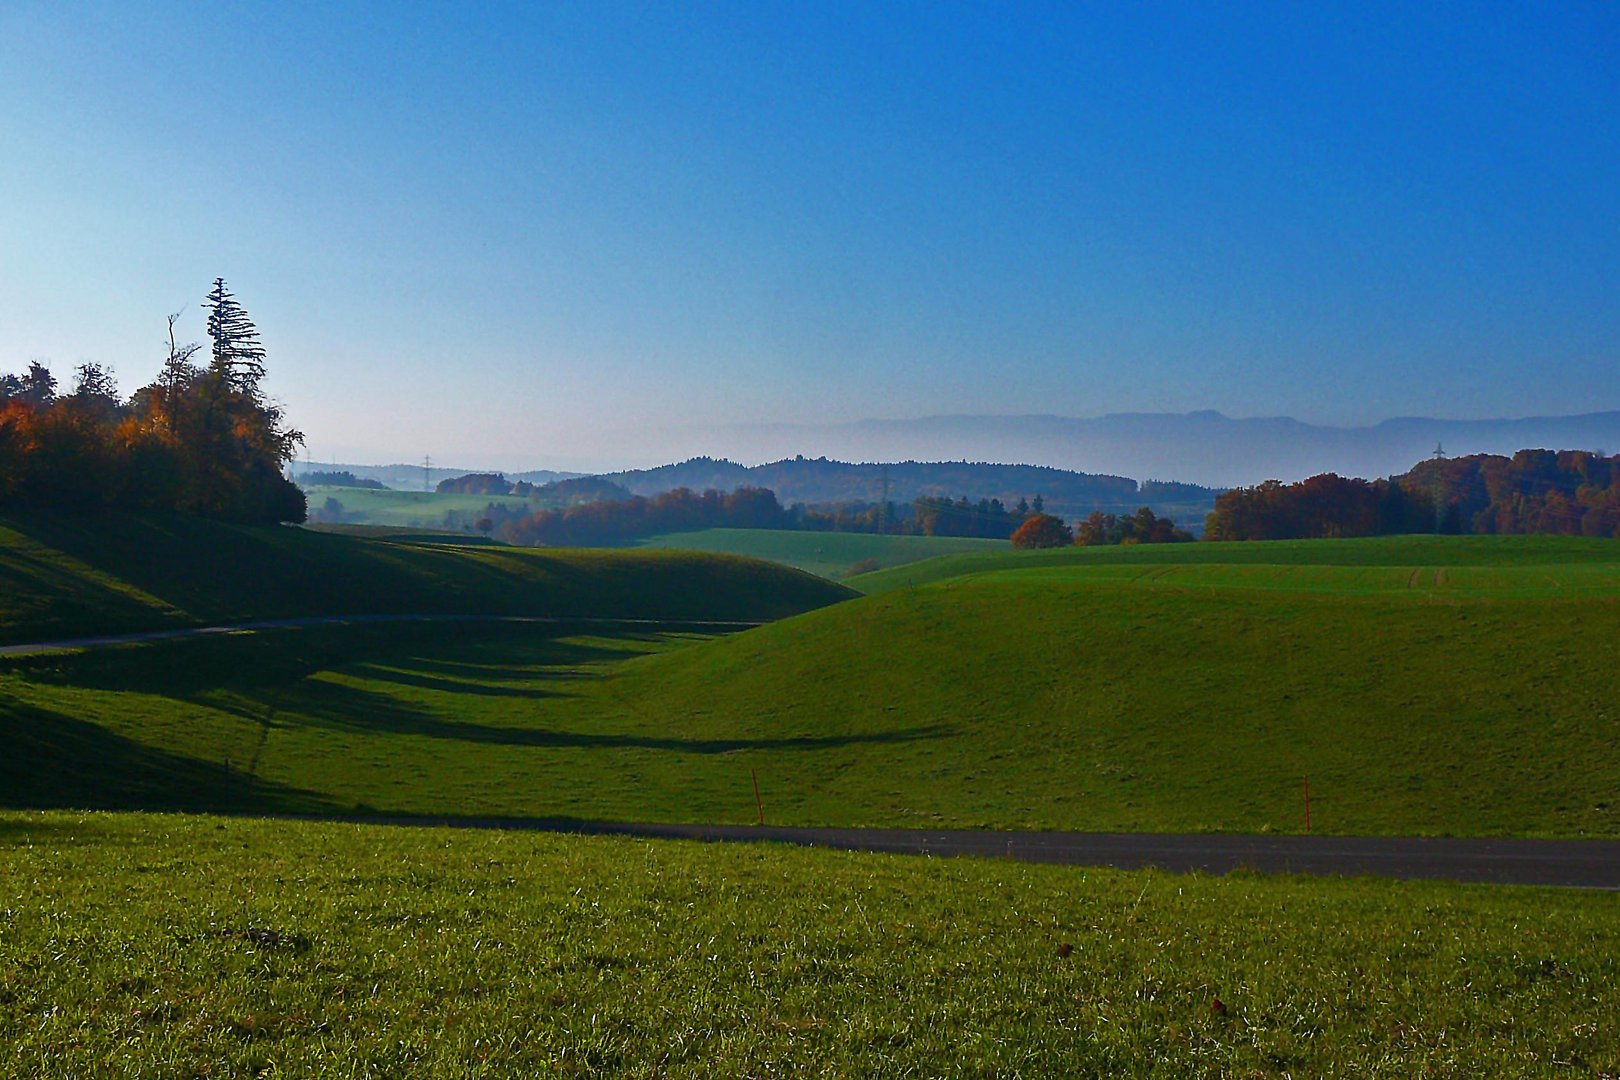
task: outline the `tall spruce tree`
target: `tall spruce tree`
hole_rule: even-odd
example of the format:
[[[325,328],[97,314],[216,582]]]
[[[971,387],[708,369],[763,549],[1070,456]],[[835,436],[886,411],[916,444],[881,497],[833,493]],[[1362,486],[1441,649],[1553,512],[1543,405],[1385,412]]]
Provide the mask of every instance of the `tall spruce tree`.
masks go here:
[[[213,288],[207,297],[204,306],[208,309],[207,332],[213,343],[211,370],[225,386],[249,395],[256,395],[259,383],[265,375],[265,351],[257,329],[245,311],[226,287],[222,278],[216,278]]]

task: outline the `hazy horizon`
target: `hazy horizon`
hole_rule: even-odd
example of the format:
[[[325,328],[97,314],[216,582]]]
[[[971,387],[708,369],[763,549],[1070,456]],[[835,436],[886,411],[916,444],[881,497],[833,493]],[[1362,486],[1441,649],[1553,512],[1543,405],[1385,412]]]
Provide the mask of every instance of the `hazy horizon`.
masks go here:
[[[725,454],[689,436],[746,424],[824,426],[894,416],[1220,412],[1355,427],[1398,416],[1517,417],[1620,409],[1620,239],[1612,193],[1620,189],[1620,11],[1606,5],[1480,5],[1447,14],[1397,4],[1174,6],[1133,13],[1105,5],[717,7],[696,11],[607,4],[577,10],[359,5],[333,10],[18,2],[0,10],[0,133],[14,163],[0,217],[0,372],[43,359],[63,381],[85,360],[113,367],[126,394],[157,374],[168,312],[186,340],[203,338],[202,298],[222,275],[264,333],[272,393],[320,459],[434,459],[507,469],[646,464],[678,452]]]
[[[701,429],[660,438],[644,433],[643,444],[652,447],[639,457],[599,458],[492,459],[451,453],[430,456],[436,476],[488,471],[512,475],[542,471],[608,473],[655,468],[699,457],[725,459],[750,468],[799,456],[857,463],[920,461],[1025,464],[1148,480],[1189,482],[1217,488],[1250,485],[1270,478],[1293,482],[1324,471],[1370,479],[1402,473],[1440,447],[1448,455],[1511,454],[1523,448],[1605,449],[1620,446],[1620,410],[1568,416],[1470,420],[1400,417],[1367,427],[1345,428],[1305,424],[1294,418],[1233,418],[1208,410],[1187,414],[1113,414],[1091,419],[1033,415],[999,417],[963,415],[900,420],[871,419],[843,425],[737,425],[722,429]],[[422,468],[423,458],[397,454],[344,453],[342,447],[327,455],[309,448],[299,467]]]

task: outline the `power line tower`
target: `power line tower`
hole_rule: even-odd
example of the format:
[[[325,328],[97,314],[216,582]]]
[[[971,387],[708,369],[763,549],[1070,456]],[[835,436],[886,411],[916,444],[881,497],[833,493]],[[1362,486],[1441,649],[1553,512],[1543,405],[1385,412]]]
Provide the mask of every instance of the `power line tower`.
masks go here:
[[[431,456],[425,454],[423,464],[423,492],[431,492]]]

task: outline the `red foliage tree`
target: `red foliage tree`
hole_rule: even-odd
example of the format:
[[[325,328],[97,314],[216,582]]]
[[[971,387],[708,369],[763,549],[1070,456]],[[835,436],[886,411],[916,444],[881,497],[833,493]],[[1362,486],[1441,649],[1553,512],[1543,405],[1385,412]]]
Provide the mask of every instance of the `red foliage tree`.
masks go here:
[[[1059,518],[1050,514],[1039,513],[1031,516],[1011,535],[1012,546],[1019,549],[1053,548],[1071,545],[1074,541],[1074,532]]]

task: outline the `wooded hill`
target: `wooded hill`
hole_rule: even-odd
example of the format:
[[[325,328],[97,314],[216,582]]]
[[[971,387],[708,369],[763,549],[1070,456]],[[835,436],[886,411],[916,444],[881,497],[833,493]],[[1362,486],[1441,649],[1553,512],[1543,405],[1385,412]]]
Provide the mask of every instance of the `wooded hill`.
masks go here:
[[[751,467],[705,456],[652,469],[607,474],[607,478],[637,495],[650,496],[676,489],[731,491],[741,487],[770,488],[784,506],[880,503],[887,478],[889,501],[906,504],[922,498],[996,499],[1009,506],[1041,496],[1049,511],[1079,517],[1093,510],[1134,509],[1146,503],[1161,509],[1176,505],[1211,507],[1218,491],[1196,485],[1151,481],[1140,483],[1128,477],[1084,473],[1044,466],[958,461],[931,462],[857,463],[801,456]]]

